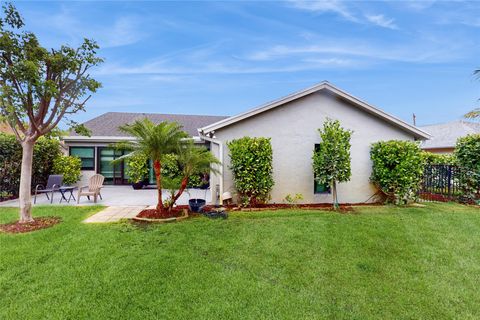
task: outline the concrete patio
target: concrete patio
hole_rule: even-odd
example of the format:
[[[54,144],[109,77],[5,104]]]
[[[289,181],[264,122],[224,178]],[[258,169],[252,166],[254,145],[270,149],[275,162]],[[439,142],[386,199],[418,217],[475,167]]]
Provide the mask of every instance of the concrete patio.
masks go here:
[[[157,201],[157,189],[147,189],[135,190],[130,186],[105,186],[101,192],[103,199],[98,198],[97,205],[120,207],[142,207],[156,205]],[[187,189],[177,201],[177,205],[184,205],[188,204],[188,200],[195,198],[206,199],[209,203],[210,195],[210,190],[191,189]],[[64,200],[60,203],[61,195],[58,191],[54,195],[53,203],[51,204],[45,194],[38,195],[37,200],[35,205],[77,205],[77,202],[72,199],[69,203]],[[16,200],[12,200],[1,202],[0,206],[7,207],[19,207],[19,202],[17,198]],[[94,205],[93,198],[89,201],[86,197],[82,197],[78,205],[82,206],[87,205]],[[168,192],[164,190],[162,194],[165,200],[168,196],[169,198]],[[73,192],[74,197],[77,198],[77,188]],[[66,194],[67,200],[69,194]]]

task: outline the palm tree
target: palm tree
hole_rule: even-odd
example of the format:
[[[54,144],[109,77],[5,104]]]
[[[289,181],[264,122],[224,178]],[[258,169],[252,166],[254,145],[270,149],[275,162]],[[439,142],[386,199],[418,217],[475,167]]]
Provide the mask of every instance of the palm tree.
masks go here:
[[[216,164],[220,164],[219,160],[213,156],[213,155],[207,148],[203,147],[194,146],[193,142],[190,141],[186,143],[179,149],[178,158],[179,165],[181,169],[182,175],[180,185],[176,194],[173,194],[169,202],[169,211],[187,187],[190,177],[195,175],[207,173],[209,172],[218,173],[218,170],[211,165]]]
[[[152,161],[155,175],[158,194],[158,202],[156,208],[157,212],[162,213],[165,209],[162,197],[162,178],[161,171],[163,158],[168,154],[177,153],[186,146],[189,137],[187,133],[182,130],[182,126],[174,122],[163,122],[155,124],[145,117],[145,119],[136,121],[132,124],[127,124],[119,127],[120,130],[137,139],[121,144],[125,147],[133,151],[124,157],[128,157],[138,154],[143,154],[148,156]]]

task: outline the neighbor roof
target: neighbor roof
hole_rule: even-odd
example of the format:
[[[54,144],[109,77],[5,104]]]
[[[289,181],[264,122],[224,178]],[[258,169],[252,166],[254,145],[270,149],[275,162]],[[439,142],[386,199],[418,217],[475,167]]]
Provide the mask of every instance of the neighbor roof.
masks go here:
[[[462,120],[457,120],[455,121],[439,124],[434,125],[422,126],[421,129],[431,134],[432,138],[429,140],[422,142],[421,147],[425,149],[446,148],[454,148],[456,144],[458,138],[466,136],[470,134],[480,134],[480,123],[475,123]]]
[[[287,103],[313,93],[324,90],[327,90],[348,101],[354,105],[371,114],[386,121],[399,128],[412,134],[417,138],[424,139],[429,139],[429,134],[416,127],[405,122],[349,94],[326,81],[324,81],[316,85],[263,105],[243,113],[221,120],[217,122],[200,128],[199,133],[206,134],[233,124],[261,113],[283,105]]]
[[[108,112],[90,120],[83,124],[91,131],[91,135],[97,137],[127,137],[128,135],[118,129],[119,126],[132,123],[137,120],[147,118],[155,123],[159,123],[163,121],[176,122],[183,126],[183,130],[192,136],[197,136],[198,132],[197,129],[199,128],[227,118],[226,116],[191,115],[173,114],[140,113],[115,112]],[[73,132],[72,131],[71,136],[77,136],[79,135]]]

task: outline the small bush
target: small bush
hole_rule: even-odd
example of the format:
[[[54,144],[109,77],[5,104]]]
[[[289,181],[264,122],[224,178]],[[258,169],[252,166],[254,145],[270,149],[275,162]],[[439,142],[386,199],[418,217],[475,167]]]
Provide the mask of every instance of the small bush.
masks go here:
[[[289,207],[296,208],[298,207],[298,202],[303,200],[304,198],[302,194],[300,193],[296,193],[293,197],[291,194],[287,194],[284,199],[284,203],[285,202],[291,206]]]
[[[162,162],[162,176],[169,180],[167,183],[175,185],[175,183],[179,184],[181,180],[182,176],[182,171],[181,167],[179,163],[178,156],[174,154],[167,154],[164,158]],[[189,177],[188,188],[199,188],[203,187],[208,184],[208,179],[203,178],[206,174],[208,177],[208,172],[203,174],[193,175]]]
[[[477,193],[480,187],[480,134],[475,134],[460,138],[457,141],[455,153],[461,172],[460,182],[462,190],[462,201],[467,202],[471,202],[478,196]]]
[[[53,173],[63,175],[63,183],[66,185],[72,185],[79,181],[81,177],[81,159],[77,157],[69,156],[60,156],[53,160]]]
[[[148,164],[149,159],[147,155],[142,154],[138,153],[134,153],[136,154],[130,156],[125,159],[126,165],[126,173],[128,177],[129,182],[133,183],[137,183],[143,181],[148,178],[149,171]]]
[[[270,198],[270,193],[274,183],[272,175],[273,166],[272,165],[272,150],[270,138],[258,138],[244,137],[240,139],[233,140],[228,143],[229,153],[231,161],[230,168],[233,174],[235,187],[242,199],[242,202],[248,203],[249,205],[254,206],[259,203],[267,202]]]
[[[425,163],[422,151],[417,143],[408,141],[391,140],[378,142],[373,144],[370,153],[373,165],[371,180],[386,197],[388,201],[397,204],[404,204],[416,200],[422,177]]]

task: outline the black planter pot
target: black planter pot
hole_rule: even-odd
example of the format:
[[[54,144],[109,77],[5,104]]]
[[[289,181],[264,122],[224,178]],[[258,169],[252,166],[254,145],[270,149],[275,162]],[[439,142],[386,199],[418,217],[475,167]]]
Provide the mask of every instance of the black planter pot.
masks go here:
[[[189,202],[189,207],[192,212],[200,212],[200,209],[206,204],[206,200],[202,199],[190,199]]]
[[[144,184],[144,182],[142,181],[134,183],[133,182],[132,186],[134,190],[138,190],[143,188]]]

